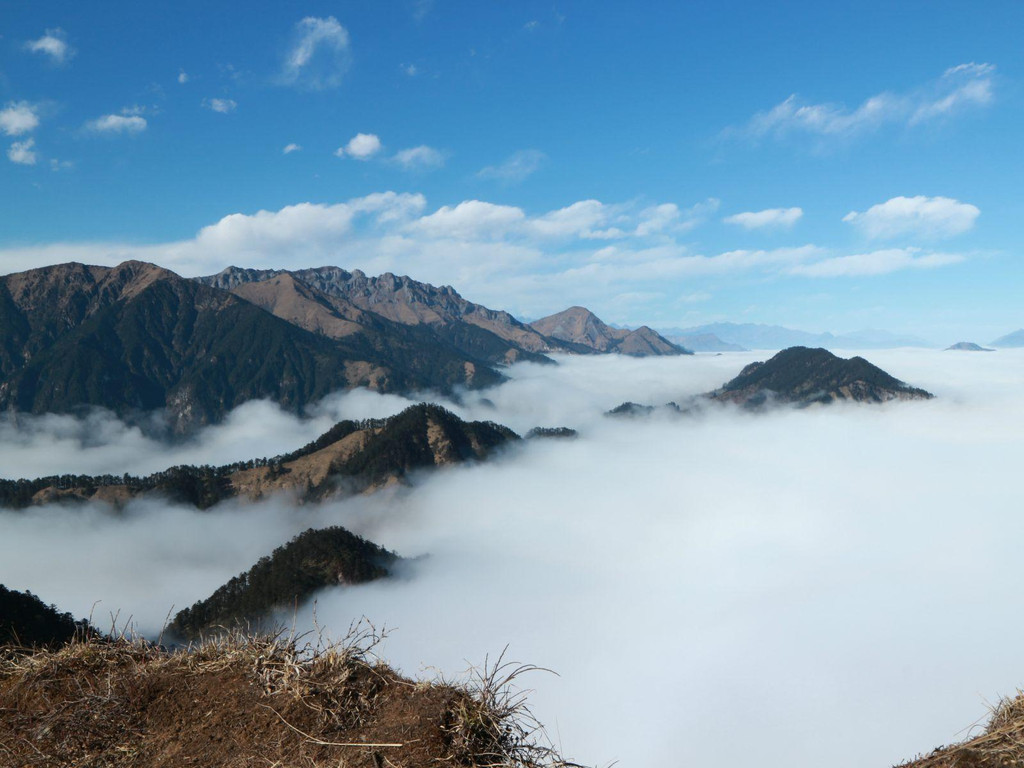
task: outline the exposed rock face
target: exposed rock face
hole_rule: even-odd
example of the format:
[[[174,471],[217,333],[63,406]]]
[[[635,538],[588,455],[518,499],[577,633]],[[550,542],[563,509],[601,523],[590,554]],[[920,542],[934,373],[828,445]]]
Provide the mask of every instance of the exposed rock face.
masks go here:
[[[491,452],[520,438],[513,430],[491,422],[466,422],[440,406],[420,403],[388,419],[340,422],[313,442],[292,453],[268,459],[246,461],[220,467],[177,466],[143,478],[124,476],[63,476],[24,480],[0,480],[0,507],[15,508],[58,502],[102,501],[117,507],[138,496],[153,494],[205,509],[229,498],[257,499],[286,491],[305,501],[369,491],[404,480],[412,472],[487,458]]]
[[[990,352],[995,350],[983,347],[973,342],[959,342],[948,347],[945,351],[976,351]]]
[[[177,432],[220,419],[228,410],[250,399],[269,398],[295,411],[335,390],[366,385],[382,391],[449,390],[456,386],[486,386],[503,380],[485,361],[465,354],[427,334],[382,319],[337,300],[326,301],[283,278],[271,289],[250,291],[250,299],[191,280],[151,264],[130,261],[113,268],[65,264],[0,277],[0,409],[34,412],[66,412],[86,406],[101,406],[122,414],[163,409]]]
[[[584,307],[574,306],[564,311],[532,322],[530,326],[546,336],[603,353],[613,352],[634,356],[673,355],[688,354],[688,351],[672,343],[651,329],[645,326],[635,330],[617,329],[607,325]]]
[[[338,267],[327,266],[288,272],[277,270],[255,270],[230,267],[213,276],[198,278],[201,282],[246,296],[269,292],[268,284],[283,276],[311,291],[315,299],[325,304],[324,298],[343,301],[349,320],[364,322],[351,316],[351,309],[359,310],[395,324],[416,327],[465,354],[493,363],[508,364],[521,360],[545,361],[544,352],[573,351],[558,340],[547,338],[503,311],[492,310],[464,299],[450,286],[437,287],[390,273],[371,278],[359,270],[349,272]],[[253,284],[265,286],[258,292]]]
[[[879,403],[894,400],[929,399],[934,396],[923,390],[909,386],[860,357],[841,359],[827,350],[793,347],[780,352],[766,362],[754,362],[744,368],[739,375],[707,396],[713,400],[735,403],[756,408],[772,401],[806,406],[816,403],[830,403],[836,401],[850,401]]]

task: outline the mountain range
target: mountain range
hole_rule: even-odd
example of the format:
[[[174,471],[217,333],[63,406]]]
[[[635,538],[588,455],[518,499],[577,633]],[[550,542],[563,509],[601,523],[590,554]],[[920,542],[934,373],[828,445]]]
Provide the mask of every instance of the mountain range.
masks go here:
[[[517,361],[553,362],[545,353],[591,354],[615,350],[634,355],[675,353],[675,347],[648,329],[626,334],[614,350],[548,336],[508,314],[466,301],[452,287],[437,287],[389,274],[373,277],[332,267],[293,271],[230,268],[210,277],[187,279],[153,264],[130,260],[115,267],[62,264],[0,277],[0,410],[31,413],[68,412],[102,406],[127,419],[159,410],[173,433],[183,434],[200,425],[219,421],[231,409],[251,399],[269,399],[296,413],[331,392],[356,386],[404,394],[433,391],[455,396],[460,388],[485,388],[505,380],[499,368]]]

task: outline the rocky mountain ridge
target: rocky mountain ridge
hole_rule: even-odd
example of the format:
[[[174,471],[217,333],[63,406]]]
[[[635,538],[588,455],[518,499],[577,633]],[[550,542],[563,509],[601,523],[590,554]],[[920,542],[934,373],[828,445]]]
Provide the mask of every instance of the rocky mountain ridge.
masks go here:
[[[404,326],[419,327],[464,353],[471,354],[495,364],[509,364],[521,360],[544,361],[543,354],[549,352],[581,352],[581,350],[544,336],[517,320],[508,312],[492,310],[464,299],[451,285],[438,287],[389,273],[374,277],[357,270],[351,272],[333,266],[296,270],[258,270],[229,267],[217,274],[196,279],[205,284],[243,295],[255,284],[263,284],[285,276],[320,296],[342,301],[348,306]]]

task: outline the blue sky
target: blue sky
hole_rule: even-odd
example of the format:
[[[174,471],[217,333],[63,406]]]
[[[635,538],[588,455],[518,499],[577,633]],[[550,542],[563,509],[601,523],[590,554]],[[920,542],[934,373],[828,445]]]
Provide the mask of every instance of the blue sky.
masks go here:
[[[1024,325],[1019,247],[1023,177],[1021,3],[756,3],[460,2],[405,0],[373,3],[0,3],[0,273],[69,260],[110,263],[129,257],[153,260],[187,275],[231,265],[306,266],[328,263],[455,285],[466,297],[531,318],[583,303],[611,322],[680,327],[713,321],[762,322],[841,332],[876,326],[941,342],[989,339]]]

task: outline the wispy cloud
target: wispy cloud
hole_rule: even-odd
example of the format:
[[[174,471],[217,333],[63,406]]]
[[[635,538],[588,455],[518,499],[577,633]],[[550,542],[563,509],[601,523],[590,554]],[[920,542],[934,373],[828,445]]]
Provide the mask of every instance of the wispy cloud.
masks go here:
[[[110,135],[121,134],[138,134],[145,130],[148,124],[146,119],[140,115],[128,113],[130,114],[110,114],[102,116],[86,123],[86,129],[93,133]]]
[[[736,225],[748,230],[761,229],[790,229],[803,216],[803,210],[799,207],[767,209],[754,212],[744,212],[725,217],[723,222]]]
[[[961,254],[939,253],[922,253],[918,248],[903,248],[901,249],[887,249],[864,253],[833,257],[810,264],[795,265],[787,270],[788,274],[823,278],[861,276],[877,276],[910,269],[931,269],[958,263],[965,260]]]
[[[524,149],[514,153],[499,164],[485,167],[477,173],[478,177],[486,179],[495,179],[507,183],[518,182],[522,181],[540,169],[546,159],[546,155],[541,151],[534,149]]]
[[[976,206],[945,197],[933,197],[919,196],[909,197],[899,196],[874,206],[863,212],[850,211],[842,220],[853,225],[869,238],[886,239],[904,236],[914,236],[932,239],[949,237],[961,234],[972,228],[981,212]]]
[[[204,100],[203,105],[212,111],[222,114],[227,114],[235,111],[238,105],[236,101],[226,98],[211,98]]]
[[[186,84],[190,79],[188,74],[181,68],[177,77],[177,82],[180,84]]]
[[[50,58],[54,64],[62,64],[74,56],[75,50],[69,46],[65,32],[59,28],[46,30],[44,35],[37,39],[25,42],[25,49],[31,52],[42,54]]]
[[[294,143],[289,143],[283,148],[282,153],[287,155],[296,152],[301,151],[302,149],[301,145]]]
[[[37,155],[33,148],[35,143],[31,137],[23,141],[14,142],[8,150],[7,155],[10,161],[17,164],[28,165],[34,165],[37,161]]]
[[[349,68],[351,62],[350,39],[347,31],[333,15],[325,18],[307,17],[296,24],[293,34],[294,40],[286,56],[280,79],[282,83],[312,90],[322,90],[339,86]]]
[[[403,169],[410,171],[423,171],[436,169],[442,167],[445,161],[444,153],[436,149],[425,145],[400,150],[392,157],[392,161]]]
[[[37,128],[40,121],[37,108],[28,102],[23,101],[8,103],[0,112],[0,128],[7,136],[16,136],[31,132]]]
[[[796,135],[807,135],[823,138],[849,138],[874,132],[887,125],[913,126],[988,106],[994,101],[995,66],[987,63],[978,64],[974,62],[951,67],[937,79],[907,93],[883,92],[868,98],[855,108],[851,109],[842,104],[805,102],[795,93],[769,110],[755,114],[745,126],[727,131],[727,135],[756,139],[769,138],[779,139]]]

